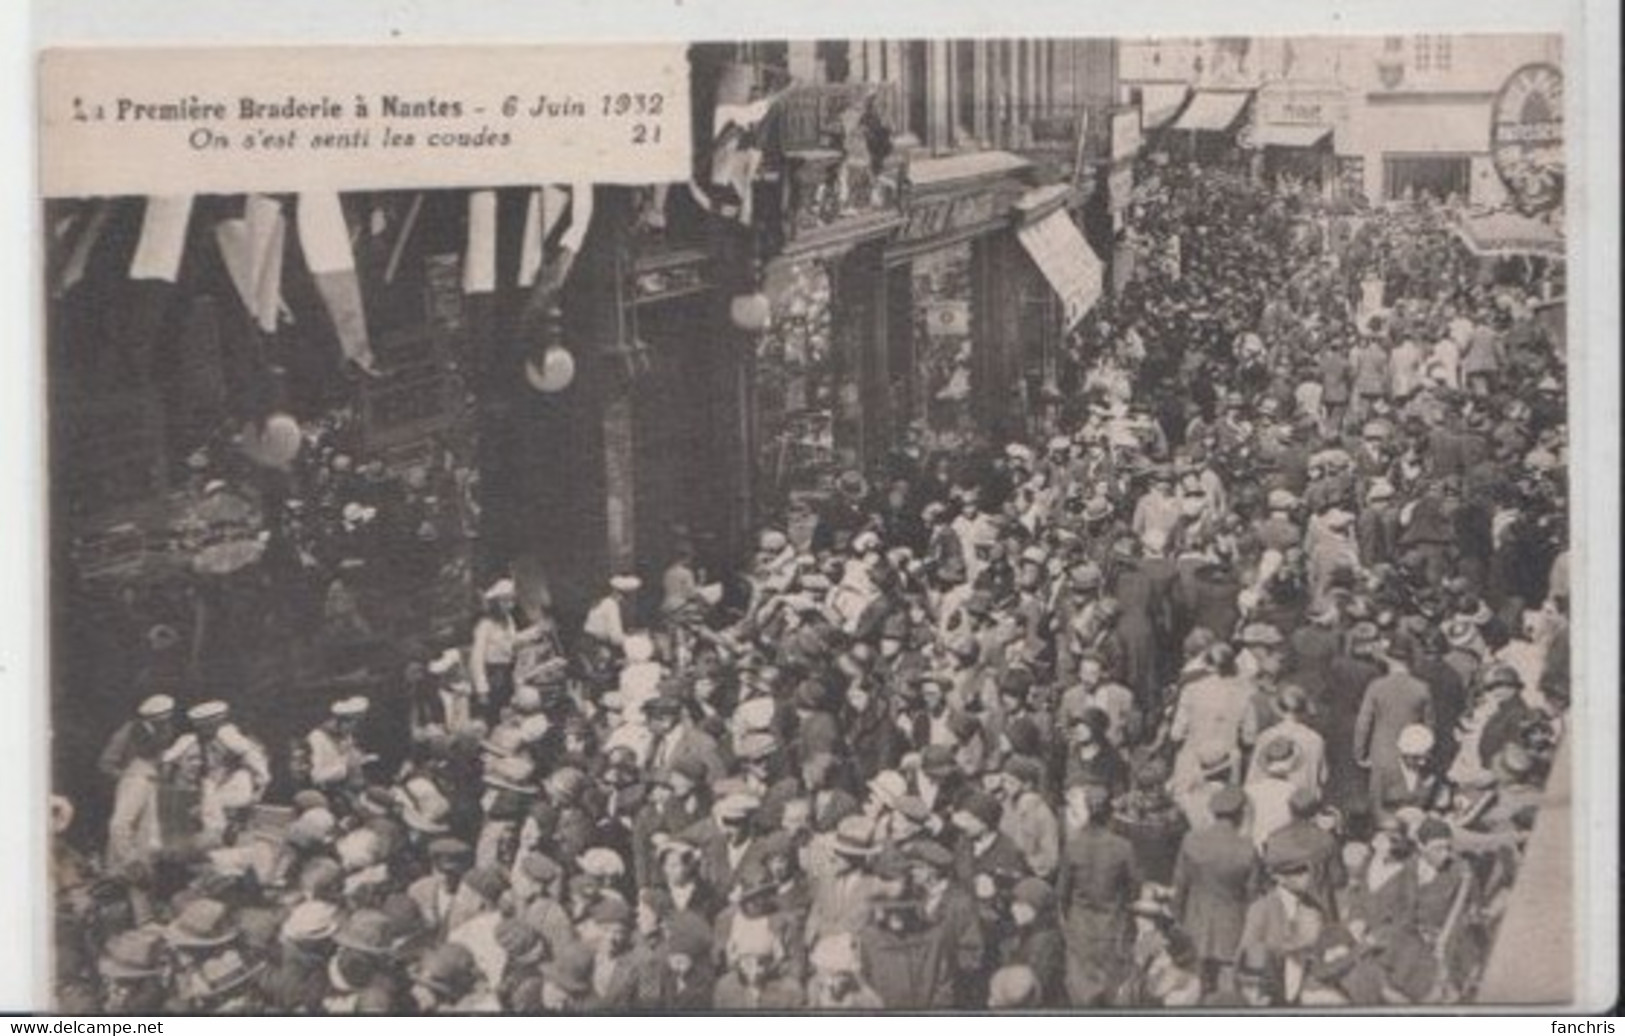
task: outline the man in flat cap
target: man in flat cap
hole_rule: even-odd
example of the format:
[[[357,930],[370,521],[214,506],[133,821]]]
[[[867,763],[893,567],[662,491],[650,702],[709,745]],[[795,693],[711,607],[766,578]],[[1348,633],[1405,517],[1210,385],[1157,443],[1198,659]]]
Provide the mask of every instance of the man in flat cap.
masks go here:
[[[1205,993],[1226,986],[1249,903],[1260,883],[1259,862],[1252,843],[1241,831],[1247,801],[1240,789],[1230,785],[1214,793],[1207,804],[1214,822],[1186,834],[1175,866],[1172,907],[1186,933],[1191,937],[1199,963]]]
[[[1407,726],[1420,725],[1431,731],[1433,722],[1432,698],[1427,684],[1413,675],[1409,668],[1410,656],[1416,649],[1414,639],[1407,637],[1397,640],[1394,649],[1388,652],[1388,673],[1374,681],[1366,688],[1356,720],[1354,735],[1354,752],[1356,761],[1368,770],[1372,813],[1380,812],[1377,791],[1400,766],[1398,747],[1400,734]]]
[[[1056,890],[1062,914],[1062,932],[1067,946],[1066,989],[1072,1007],[1098,1006],[1118,986],[1127,962],[1130,905],[1138,894],[1140,882],[1130,842],[1110,830],[1111,798],[1106,788],[1090,783],[1082,791],[1087,819],[1082,829],[1073,832],[1064,847]]]
[[[1328,923],[1325,910],[1313,900],[1311,892],[1315,878],[1309,859],[1295,852],[1272,859],[1269,869],[1275,886],[1249,905],[1236,953],[1238,963],[1262,955],[1281,976],[1282,1003],[1296,1003],[1307,970]]]
[[[481,912],[484,907],[483,901],[476,891],[464,887],[464,879],[473,865],[473,849],[465,842],[451,838],[439,838],[429,845],[431,873],[412,884],[406,891],[417,908],[423,925],[440,938]]]

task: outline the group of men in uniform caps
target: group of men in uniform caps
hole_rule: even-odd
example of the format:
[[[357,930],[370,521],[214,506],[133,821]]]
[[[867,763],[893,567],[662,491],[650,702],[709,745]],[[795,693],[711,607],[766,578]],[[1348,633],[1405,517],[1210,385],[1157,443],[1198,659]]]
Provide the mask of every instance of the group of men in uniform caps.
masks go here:
[[[657,609],[628,572],[572,631],[505,579],[490,587],[468,648],[425,659],[386,706],[342,698],[289,762],[291,803],[267,808],[268,755],[218,701],[179,709],[162,696],[146,700],[101,758],[116,797],[104,851],[81,854],[64,837],[72,807],[57,806],[58,996],[68,1006],[119,1011],[452,1012],[1019,1009],[1440,1003],[1470,998],[1536,813],[1567,705],[1564,557],[1532,551],[1530,527],[1562,506],[1548,426],[1503,383],[1501,413],[1530,435],[1515,448],[1479,448],[1459,422],[1396,446],[1381,435],[1352,444],[1291,393],[1221,398],[1224,413],[1173,436],[1122,398],[1097,399],[1072,431],[936,464],[904,461],[892,483],[874,490],[848,473],[807,529],[764,531],[740,578],[714,581],[686,554],[659,576]],[[413,747],[389,773],[365,744],[383,709],[407,713]],[[158,782],[195,790],[196,820],[179,846],[164,838]],[[1278,458],[1277,419],[1307,436],[1301,466]],[[1461,399],[1426,386],[1417,391],[1459,414]],[[1472,508],[1487,509],[1492,534],[1475,540]],[[1184,277],[1202,278],[1202,248],[1191,245]]]

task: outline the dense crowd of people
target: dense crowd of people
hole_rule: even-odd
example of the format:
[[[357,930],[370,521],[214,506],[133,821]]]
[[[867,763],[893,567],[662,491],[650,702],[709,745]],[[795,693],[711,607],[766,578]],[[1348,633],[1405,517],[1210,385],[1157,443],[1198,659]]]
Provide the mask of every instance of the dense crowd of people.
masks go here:
[[[1471,1000],[1537,811],[1569,704],[1564,360],[1533,314],[1553,274],[1527,262],[1487,269],[1450,235],[1448,210],[1429,202],[1333,216],[1309,193],[1264,188],[1238,174],[1170,162],[1143,183],[1130,219],[1137,275],[1097,309],[1075,344],[1079,375],[1037,436],[938,453],[901,449],[886,472],[843,475],[811,523],[765,528],[739,573],[710,573],[684,555],[660,573],[617,574],[580,629],[520,608],[510,579],[492,584],[469,641],[416,664],[389,701],[346,696],[285,762],[298,793],[271,805],[272,757],[222,702],[147,696],[99,760],[116,800],[102,853],[56,844],[56,993],[62,1010],[316,1013],[1016,1009],[1429,1004]],[[413,749],[398,772],[382,772],[367,737],[380,710],[409,712]],[[56,799],[52,820],[65,830],[73,806]],[[196,803],[178,825],[170,802]]]

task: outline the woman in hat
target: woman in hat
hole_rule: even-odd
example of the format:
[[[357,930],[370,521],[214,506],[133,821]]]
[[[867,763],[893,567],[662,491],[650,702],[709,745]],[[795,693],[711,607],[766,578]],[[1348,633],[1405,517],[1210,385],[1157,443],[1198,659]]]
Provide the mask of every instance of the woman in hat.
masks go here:
[[[1221,753],[1230,758],[1239,760],[1242,747],[1251,745],[1257,737],[1251,701],[1252,685],[1238,673],[1235,652],[1229,645],[1221,642],[1208,647],[1205,658],[1207,673],[1182,687],[1169,730],[1170,739],[1179,746],[1175,757],[1171,786],[1179,789],[1199,783],[1200,760],[1203,756]]]

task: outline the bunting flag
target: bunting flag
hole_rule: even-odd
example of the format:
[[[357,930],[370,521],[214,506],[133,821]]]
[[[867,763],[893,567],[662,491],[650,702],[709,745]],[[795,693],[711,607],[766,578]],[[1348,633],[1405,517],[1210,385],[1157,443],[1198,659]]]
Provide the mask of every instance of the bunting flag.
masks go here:
[[[298,236],[308,267],[332,321],[344,358],[369,372],[375,367],[351,240],[338,193],[329,191],[299,194],[296,217]]]
[[[594,205],[593,184],[577,183],[565,188],[546,184],[528,195],[521,245],[517,282],[520,287],[529,288],[535,285],[543,268],[546,242],[558,231],[558,249],[569,251],[572,257],[579,255],[593,217]]]
[[[147,198],[138,242],[130,267],[130,277],[134,280],[155,280],[173,283],[177,280],[184,250],[193,204],[192,195],[154,196]]]
[[[112,210],[112,204],[102,198],[93,202],[88,213],[72,220],[58,235],[58,243],[67,247],[65,256],[52,279],[52,297],[62,297],[84,278],[91,254],[102,235]]]
[[[149,196],[145,201],[138,240],[129,267],[131,286],[120,328],[117,333],[122,361],[128,364],[128,373],[140,381],[153,377],[157,353],[156,344],[170,333],[179,295],[177,284],[183,261],[194,202],[191,195]]]
[[[495,190],[471,191],[469,198],[467,246],[464,259],[463,288],[466,294],[493,293],[496,288],[497,197]]]
[[[775,98],[765,98],[752,103],[735,105],[718,105],[714,119],[713,136],[703,174],[699,182],[690,186],[696,200],[707,211],[748,226],[753,220],[753,185],[763,158],[759,137],[760,126],[771,110]]]
[[[704,210],[748,226],[753,218],[753,185],[763,159],[760,130],[779,97],[778,93],[756,100],[750,100],[754,89],[754,70],[745,65],[732,65],[726,69],[718,86],[710,146],[700,163],[699,174],[690,184],[690,192]]]
[[[229,276],[256,326],[265,334],[276,333],[280,314],[285,310],[281,294],[281,282],[286,226],[281,204],[273,198],[255,194],[246,198],[243,217],[221,220],[216,227],[216,239]]]

